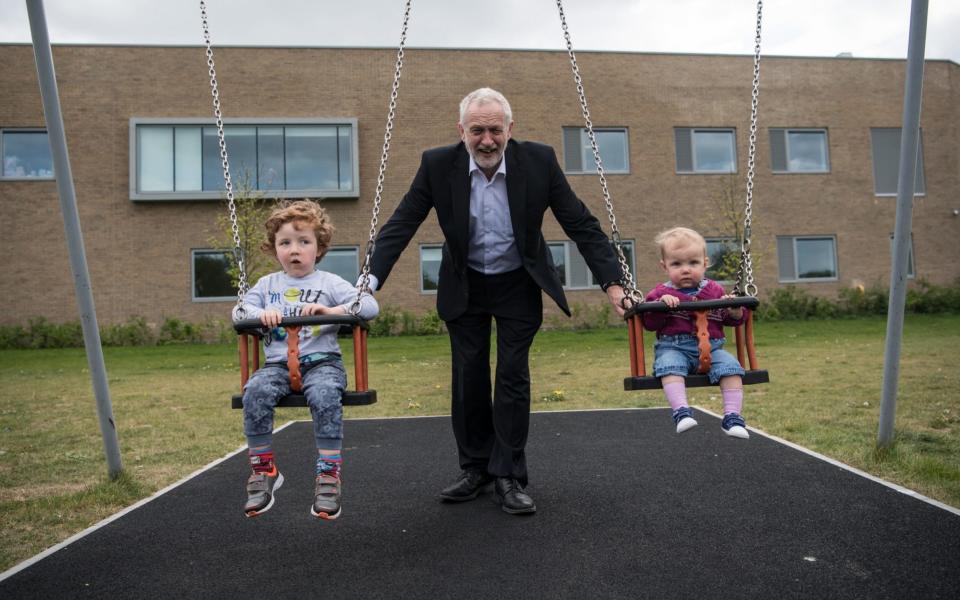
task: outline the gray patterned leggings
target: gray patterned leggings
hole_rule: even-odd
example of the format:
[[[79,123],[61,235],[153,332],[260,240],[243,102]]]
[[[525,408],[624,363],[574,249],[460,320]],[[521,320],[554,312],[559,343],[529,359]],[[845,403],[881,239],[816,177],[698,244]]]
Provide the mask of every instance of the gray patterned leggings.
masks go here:
[[[303,393],[309,405],[312,416],[317,449],[341,450],[343,433],[341,396],[346,386],[346,374],[341,360],[331,360],[312,365],[303,376]],[[274,421],[274,411],[278,400],[291,392],[288,371],[284,366],[268,364],[254,373],[247,382],[243,395],[244,431],[250,448],[271,443]]]

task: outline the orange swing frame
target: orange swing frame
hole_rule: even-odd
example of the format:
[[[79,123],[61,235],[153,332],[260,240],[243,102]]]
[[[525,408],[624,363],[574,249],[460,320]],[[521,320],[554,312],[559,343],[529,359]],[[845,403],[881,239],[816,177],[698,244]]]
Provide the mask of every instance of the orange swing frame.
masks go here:
[[[343,391],[341,403],[345,405],[367,405],[375,403],[377,399],[376,390],[369,389],[367,350],[367,323],[358,317],[350,315],[325,315],[304,317],[285,317],[280,324],[287,332],[287,366],[290,373],[291,393],[279,400],[276,407],[305,407],[309,406],[302,392],[302,381],[299,356],[299,332],[302,327],[316,325],[333,324],[343,327],[349,326],[352,330],[354,365],[354,377],[355,389]],[[240,394],[232,396],[232,408],[242,408],[242,390],[252,374],[262,366],[260,347],[263,337],[263,326],[258,319],[247,319],[236,322],[234,326],[239,335],[238,340],[241,385]]]
[[[631,375],[623,380],[625,391],[657,389],[662,387],[660,378],[647,375],[646,370],[642,318],[645,312],[689,311],[694,313],[696,319],[699,356],[699,371],[686,377],[686,387],[703,387],[712,385],[707,374],[711,366],[709,336],[707,332],[707,315],[710,310],[742,307],[747,311],[744,323],[734,327],[738,360],[746,372],[742,379],[744,385],[769,383],[769,373],[759,368],[753,337],[753,311],[760,303],[754,296],[692,302],[682,302],[674,309],[661,302],[647,302],[638,304],[628,309],[624,317],[627,324]]]

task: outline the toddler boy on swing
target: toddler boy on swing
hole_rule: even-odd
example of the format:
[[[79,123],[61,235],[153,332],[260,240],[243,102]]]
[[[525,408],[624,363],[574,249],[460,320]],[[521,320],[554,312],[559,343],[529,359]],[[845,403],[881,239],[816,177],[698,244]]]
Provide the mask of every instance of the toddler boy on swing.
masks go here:
[[[283,204],[271,213],[265,224],[267,238],[260,248],[276,257],[283,270],[262,277],[244,296],[242,306],[234,309],[234,320],[257,318],[269,331],[265,339],[265,365],[250,377],[243,391],[244,432],[247,438],[249,459],[252,470],[247,482],[246,516],[251,517],[264,513],[274,505],[276,492],[283,484],[283,476],[277,468],[272,447],[274,409],[279,399],[291,393],[287,359],[286,329],[279,327],[282,317],[347,314],[357,297],[356,287],[337,275],[316,269],[315,265],[328,252],[334,228],[325,210],[311,201],[305,200]],[[343,431],[341,397],[346,385],[346,376],[336,335],[340,325],[326,324],[301,328],[299,332],[299,356],[303,393],[310,407],[317,451],[314,500],[310,510],[313,516],[328,521],[341,515],[341,455]],[[370,294],[364,293],[360,299],[359,317],[367,321],[379,313],[378,303]]]

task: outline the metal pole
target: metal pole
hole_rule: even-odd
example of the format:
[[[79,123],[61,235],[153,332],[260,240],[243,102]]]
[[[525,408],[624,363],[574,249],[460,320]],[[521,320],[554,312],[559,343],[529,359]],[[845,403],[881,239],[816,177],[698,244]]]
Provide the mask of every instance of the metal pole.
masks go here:
[[[890,446],[893,440],[906,291],[907,270],[912,224],[912,204],[914,195],[918,150],[928,1],[924,0],[912,0],[911,11],[899,163],[897,197],[885,355],[885,361],[877,446],[883,448]]]
[[[91,375],[110,479],[116,479],[122,471],[121,459],[109,392],[103,355],[76,202],[75,192],[69,160],[50,43],[42,0],[26,0],[42,100],[52,154],[61,209],[62,213],[89,368]]]

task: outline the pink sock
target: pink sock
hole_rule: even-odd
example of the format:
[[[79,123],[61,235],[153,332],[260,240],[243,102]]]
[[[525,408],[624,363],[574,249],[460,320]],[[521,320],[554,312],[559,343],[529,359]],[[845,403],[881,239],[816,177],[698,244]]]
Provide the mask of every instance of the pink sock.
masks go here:
[[[728,389],[722,389],[723,407],[724,414],[735,413],[740,414],[742,410],[743,398],[743,388],[730,388]]]
[[[685,383],[681,381],[682,382],[674,382],[665,384],[662,386],[667,400],[670,405],[671,409],[675,411],[679,408],[688,406]]]

